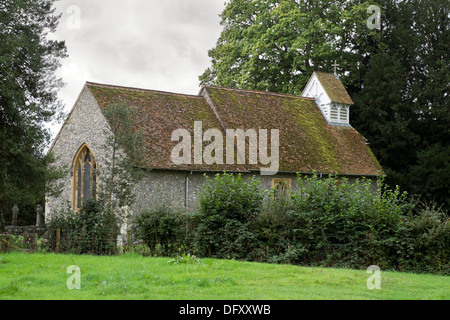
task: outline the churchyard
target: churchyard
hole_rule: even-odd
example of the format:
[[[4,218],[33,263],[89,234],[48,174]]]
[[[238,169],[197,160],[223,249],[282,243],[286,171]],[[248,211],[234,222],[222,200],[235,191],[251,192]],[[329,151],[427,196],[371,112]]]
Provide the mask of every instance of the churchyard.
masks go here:
[[[17,236],[2,237],[0,261],[0,299],[137,299],[188,300],[273,299],[279,300],[304,299],[450,299],[450,281],[446,259],[448,221],[440,220],[442,213],[434,208],[416,208],[417,217],[408,216],[406,212],[414,206],[398,192],[386,190],[382,193],[371,194],[371,182],[350,183],[346,180],[307,178],[300,189],[288,199],[273,195],[264,199],[258,191],[258,181],[223,173],[204,185],[199,212],[188,214],[167,206],[137,215],[134,228],[130,228],[125,239],[105,242],[105,237],[114,234],[109,231],[97,204],[92,203],[79,213],[61,213],[61,219],[46,224],[44,234],[33,239]],[[219,217],[213,212],[222,212]],[[316,211],[311,213],[312,205]]]

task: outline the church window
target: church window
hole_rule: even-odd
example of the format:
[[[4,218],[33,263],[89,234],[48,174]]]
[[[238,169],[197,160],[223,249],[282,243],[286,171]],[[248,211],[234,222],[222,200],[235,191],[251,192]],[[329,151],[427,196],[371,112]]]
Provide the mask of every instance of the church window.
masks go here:
[[[84,145],[76,155],[73,168],[74,172],[73,177],[73,210],[79,210],[83,202],[96,196],[96,185],[97,165],[93,155],[91,151],[87,145]]]

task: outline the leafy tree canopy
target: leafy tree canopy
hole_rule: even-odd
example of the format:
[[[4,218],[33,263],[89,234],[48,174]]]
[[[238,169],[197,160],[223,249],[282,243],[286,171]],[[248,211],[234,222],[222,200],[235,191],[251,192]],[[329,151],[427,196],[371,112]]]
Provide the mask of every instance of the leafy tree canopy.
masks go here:
[[[234,0],[227,2],[224,10],[221,15],[221,23],[224,29],[214,48],[208,52],[213,64],[200,77],[200,81],[223,86],[295,94],[301,93],[307,81],[314,70],[331,71],[334,60],[339,61],[340,70],[350,71],[352,83],[359,84],[359,75],[365,67],[364,61],[367,55],[374,50],[379,41],[380,35],[373,29],[368,29],[365,22],[368,18],[367,9],[374,1],[346,1],[316,0],[310,1],[276,0]]]

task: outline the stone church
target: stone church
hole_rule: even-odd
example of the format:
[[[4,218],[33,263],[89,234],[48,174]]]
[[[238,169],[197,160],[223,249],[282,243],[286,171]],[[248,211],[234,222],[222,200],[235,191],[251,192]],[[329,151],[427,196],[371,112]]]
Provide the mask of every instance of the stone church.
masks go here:
[[[135,188],[136,202],[131,211],[135,212],[151,207],[164,198],[169,198],[173,205],[194,209],[198,201],[198,192],[205,179],[205,175],[213,177],[216,173],[229,172],[241,173],[243,177],[258,176],[261,181],[259,187],[269,189],[274,187],[279,193],[298,186],[297,173],[346,176],[351,180],[361,177],[372,179],[375,187],[377,178],[384,174],[381,167],[368,146],[368,141],[350,125],[351,107],[353,103],[344,86],[336,75],[322,72],[314,72],[300,96],[259,91],[234,89],[203,84],[198,95],[191,95],[87,82],[50,148],[57,160],[55,165],[66,165],[70,169],[63,181],[64,188],[58,198],[47,196],[45,211],[47,220],[69,200],[73,209],[77,210],[82,201],[95,196],[94,182],[101,179],[102,167],[108,156],[102,147],[105,143],[105,130],[111,130],[104,113],[113,104],[121,102],[138,110],[139,118],[134,125],[142,130],[146,147],[145,168],[146,175]],[[226,136],[228,128],[259,131],[276,129],[278,133],[277,168],[272,174],[262,174],[261,165],[250,161],[251,154],[244,154],[238,162],[238,155],[233,163],[222,161],[211,163],[196,159],[190,163],[173,161],[173,150],[180,143],[173,140],[173,133],[180,129],[195,135],[194,124],[202,124],[202,130],[212,129]],[[239,149],[239,141],[231,140],[238,153],[249,149],[249,142],[244,137],[245,149]]]

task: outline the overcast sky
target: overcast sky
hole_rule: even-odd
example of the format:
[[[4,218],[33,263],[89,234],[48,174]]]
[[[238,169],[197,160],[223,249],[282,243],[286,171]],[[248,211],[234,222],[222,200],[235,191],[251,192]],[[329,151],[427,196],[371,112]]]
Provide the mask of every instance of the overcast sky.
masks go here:
[[[86,81],[182,93],[197,94],[199,90],[198,76],[210,65],[208,50],[214,47],[222,29],[219,15],[224,8],[224,0],[61,0],[56,3],[57,13],[62,13],[58,31],[52,36],[65,41],[69,57],[62,60],[62,65],[57,74],[66,84],[59,94],[65,105],[65,112],[69,112],[73,106]],[[62,124],[51,125],[53,136],[58,132]]]

